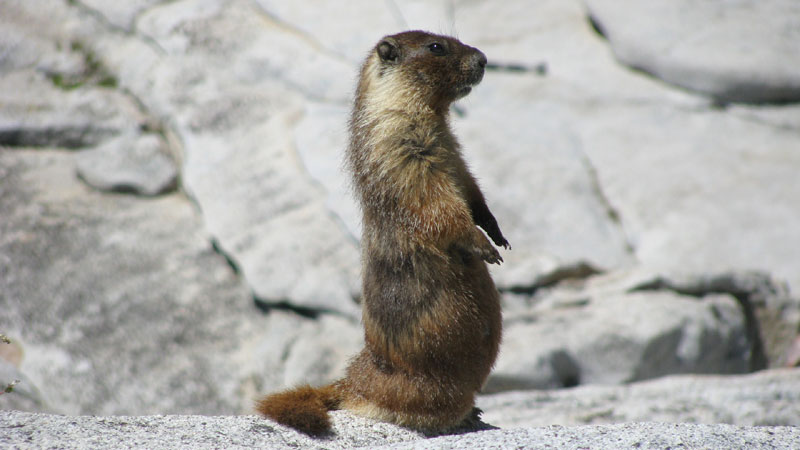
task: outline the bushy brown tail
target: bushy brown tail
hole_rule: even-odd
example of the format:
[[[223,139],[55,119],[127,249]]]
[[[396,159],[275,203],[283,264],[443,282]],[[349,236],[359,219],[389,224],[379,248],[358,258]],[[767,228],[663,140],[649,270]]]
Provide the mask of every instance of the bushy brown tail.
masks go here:
[[[328,411],[338,409],[341,401],[341,397],[335,384],[316,388],[305,385],[289,390],[268,395],[259,400],[256,405],[257,411],[263,415],[274,420],[279,423],[289,426],[309,435],[319,435],[329,432],[331,427]]]

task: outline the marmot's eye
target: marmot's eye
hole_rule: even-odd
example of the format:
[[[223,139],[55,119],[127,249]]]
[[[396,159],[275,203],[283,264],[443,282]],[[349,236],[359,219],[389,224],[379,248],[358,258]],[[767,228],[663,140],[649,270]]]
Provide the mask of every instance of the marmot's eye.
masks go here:
[[[428,47],[431,52],[432,53],[436,55],[445,55],[446,53],[445,47],[441,44],[439,43],[433,43],[428,46]]]

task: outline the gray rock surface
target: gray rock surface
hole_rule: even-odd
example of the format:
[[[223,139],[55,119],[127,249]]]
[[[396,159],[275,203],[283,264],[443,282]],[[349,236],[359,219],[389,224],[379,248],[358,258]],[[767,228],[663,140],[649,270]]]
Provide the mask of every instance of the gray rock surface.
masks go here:
[[[125,135],[107,142],[95,148],[82,151],[77,156],[77,175],[88,184],[100,190],[112,192],[126,192],[150,196],[162,194],[175,189],[178,173],[173,160],[169,157],[166,144],[160,136],[152,133],[148,134]]]
[[[3,354],[3,358],[0,361],[0,405],[5,409],[9,409],[25,411],[47,411],[46,406],[41,394],[32,382],[12,363],[6,360],[7,354]]]
[[[139,125],[140,116],[134,103],[124,95],[111,90],[92,88],[73,90],[64,90],[54,86],[52,81],[39,73],[22,71],[3,75],[0,79],[0,126],[0,145],[12,147],[56,147],[73,149],[93,146],[121,133],[135,130]]]
[[[0,309],[0,329],[23,349],[17,367],[34,385],[20,384],[19,389],[39,389],[48,410],[66,413],[111,413],[240,411],[242,401],[238,397],[240,365],[229,355],[246,339],[267,330],[268,318],[253,314],[251,298],[219,254],[214,252],[192,207],[176,194],[149,200],[129,196],[103,195],[81,184],[74,175],[74,154],[55,150],[4,150],[0,162],[1,193],[0,198]],[[163,232],[165,222],[183,233]]]
[[[791,0],[712,1],[699,3],[688,0],[677,1],[665,0],[647,2],[599,0],[584,0],[593,20],[604,35],[608,38],[616,56],[625,64],[652,74],[670,83],[706,94],[721,102],[797,102],[800,98],[800,49],[795,44],[800,38],[800,5]]]
[[[719,1],[658,15],[644,9],[684,5],[664,2],[613,9],[603,1],[474,1],[320,2],[314,8],[274,0],[77,1],[9,0],[0,4],[0,330],[19,346],[20,354],[3,362],[3,375],[20,378],[19,396],[0,396],[0,407],[77,414],[247,414],[258,394],[300,382],[320,383],[339,377],[348,358],[360,348],[358,214],[340,165],[356,68],[379,36],[411,27],[450,32],[485,51],[494,65],[481,84],[453,113],[452,121],[492,209],[513,248],[492,272],[503,295],[507,332],[491,390],[628,382],[675,373],[735,373],[788,363],[800,323],[799,177],[800,106],[719,105],[735,91],[774,102],[773,93],[794,83],[792,35],[798,12],[786,2],[766,1],[751,29],[740,24],[748,2],[738,2],[718,24],[707,17],[724,6]],[[629,69],[613,58],[627,45],[660,46],[696,23],[710,24],[696,40],[692,63],[710,61],[674,84],[712,86],[714,90],[696,95]],[[77,178],[110,190],[132,184],[131,171],[142,194],[160,193],[171,175],[151,158],[176,164],[180,190],[155,197],[95,191]],[[151,157],[123,162],[125,139],[149,144]],[[756,71],[746,64],[727,70],[751,54],[763,56]],[[589,14],[606,30],[607,42],[589,25]],[[659,36],[627,36],[634,30],[664,30]],[[736,91],[738,77],[749,77],[758,83]],[[682,60],[667,60],[663,72],[673,74]],[[745,288],[752,276],[764,290]],[[668,57],[670,52],[645,52],[636,55]],[[95,176],[117,174],[102,185]],[[764,36],[761,22],[778,32]]]
[[[723,423],[747,426],[787,426],[800,427],[800,369],[773,369],[743,376],[693,375],[672,376],[620,386],[580,386],[572,389],[510,392],[479,397],[478,406],[484,410],[483,418],[487,423],[504,428],[513,427],[537,427],[557,424],[567,426],[594,424],[629,423],[646,421],[676,423]]]
[[[701,300],[668,292],[654,293],[622,293],[611,290],[553,293],[554,301],[530,309],[528,313],[517,313],[507,318],[501,355],[486,388],[490,392],[514,389],[532,389],[568,387],[580,384],[613,384],[642,380],[675,373],[744,373],[749,371],[752,357],[752,344],[748,339],[744,316],[735,299],[724,295],[708,295]]]
[[[281,310],[263,314],[254,307],[251,295],[219,253],[215,252],[195,210],[182,196],[175,194],[150,199],[131,196],[105,194],[89,189],[75,177],[73,169],[76,153],[41,149],[3,149],[0,158],[0,280],[0,328],[12,341],[13,355],[0,352],[8,379],[21,379],[13,394],[0,396],[0,407],[73,414],[232,413],[250,412],[256,395],[298,380],[283,376],[287,355],[291,367],[320,367],[304,381],[319,381],[312,376],[326,370],[325,378],[341,375],[341,366],[325,366],[294,344],[345,320],[331,316],[318,323]],[[356,349],[360,335],[350,333],[328,342],[332,346],[350,336]]]
[[[488,392],[515,389],[570,387],[579,384],[622,383],[680,373],[743,373],[789,363],[797,329],[798,309],[785,285],[759,273],[728,273],[695,277],[654,275],[646,272],[620,271],[607,275],[594,275],[583,281],[573,280],[529,294],[504,294],[505,331],[499,359],[486,388]]]
[[[572,449],[623,449],[627,448],[646,449],[694,448],[735,449],[744,448],[763,449],[782,448],[797,449],[798,429],[793,427],[737,427],[722,425],[664,424],[656,423],[632,423],[609,426],[552,427],[525,429],[497,430],[443,437],[426,441],[416,441],[390,445],[385,447],[398,449],[481,448]]]
[[[796,427],[750,427],[723,425],[644,423],[587,426],[498,429],[427,438],[417,433],[386,424],[372,422],[339,412],[333,415],[335,435],[324,439],[314,439],[253,416],[153,416],[71,417],[4,411],[0,411],[0,444],[25,448],[146,448],[151,450],[178,448],[352,448],[398,449],[457,448],[521,448],[608,449],[637,448],[650,449],[681,448],[750,449],[799,448],[800,430]]]
[[[323,195],[299,162],[291,131],[304,114],[304,98],[344,101],[349,91],[351,68],[337,59],[318,52],[313,45],[297,39],[292,32],[270,21],[269,16],[250,2],[206,2],[197,9],[174,3],[150,9],[139,18],[140,31],[166,53],[158,54],[151,73],[133,75],[150,81],[134,79],[129,88],[162,114],[170,118],[185,144],[182,185],[203,211],[206,228],[235,263],[260,299],[273,303],[290,302],[298,306],[339,311],[356,318],[359,312],[352,298],[358,295],[358,249],[343,227],[325,207]],[[119,67],[123,84],[130,80],[129,67]],[[193,72],[192,78],[186,79],[186,70]]]

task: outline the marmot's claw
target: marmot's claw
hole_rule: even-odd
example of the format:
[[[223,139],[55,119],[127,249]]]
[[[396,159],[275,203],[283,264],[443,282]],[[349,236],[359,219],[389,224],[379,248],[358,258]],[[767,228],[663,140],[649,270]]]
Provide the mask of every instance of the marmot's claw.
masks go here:
[[[511,247],[507,240],[498,232],[498,236],[491,236],[492,240],[497,247],[502,247],[506,249],[510,249]]]
[[[473,407],[472,411],[467,415],[462,424],[464,426],[470,428],[475,428],[479,427],[482,423],[481,418],[483,411],[479,408]]]
[[[497,250],[492,247],[491,250],[487,250],[483,252],[482,257],[484,261],[490,264],[499,264],[503,262],[503,258],[502,258]]]

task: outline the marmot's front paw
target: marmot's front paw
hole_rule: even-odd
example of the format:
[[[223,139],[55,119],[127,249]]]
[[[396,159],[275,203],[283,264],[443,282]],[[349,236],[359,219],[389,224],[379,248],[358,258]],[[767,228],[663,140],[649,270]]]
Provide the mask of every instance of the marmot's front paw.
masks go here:
[[[496,249],[492,247],[489,252],[484,249],[480,256],[486,262],[490,264],[500,264],[503,260],[499,253]]]
[[[474,246],[473,253],[484,261],[490,264],[500,264],[503,260],[498,251],[481,232],[476,229],[476,239],[477,241]]]
[[[493,240],[497,246],[501,246],[506,249],[509,250],[511,249],[511,246],[507,240],[501,235],[498,239],[494,239],[493,237]]]

